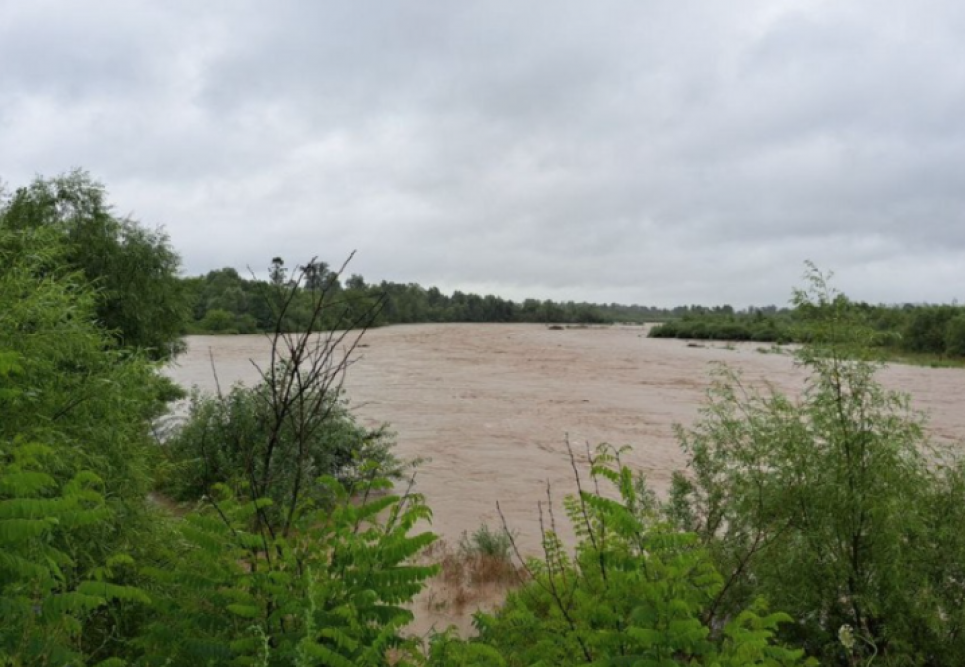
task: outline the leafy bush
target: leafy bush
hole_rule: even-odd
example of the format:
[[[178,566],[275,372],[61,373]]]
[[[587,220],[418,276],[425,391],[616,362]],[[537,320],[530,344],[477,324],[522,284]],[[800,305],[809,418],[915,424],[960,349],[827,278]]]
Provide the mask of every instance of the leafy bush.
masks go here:
[[[960,313],[948,321],[945,330],[944,340],[945,346],[944,353],[953,357],[965,357],[965,313]]]
[[[788,342],[791,338],[785,318],[777,316],[725,315],[707,313],[698,315],[692,314],[678,320],[672,320],[652,327],[647,336],[652,338],[668,338],[730,341]]]
[[[64,244],[56,233],[46,228],[13,231],[0,224],[0,595],[0,664],[80,664],[85,657],[117,652],[125,614],[148,599],[128,578],[153,529],[145,498],[150,486],[153,447],[148,437],[148,420],[157,414],[170,387],[141,355],[118,350],[110,336],[96,325],[95,294],[80,274],[63,268]]]
[[[136,604],[149,602],[147,595],[135,587],[110,583],[111,567],[132,562],[129,557],[113,556],[105,564],[79,577],[70,571],[76,564],[69,542],[90,540],[96,537],[96,527],[110,517],[102,493],[102,481],[90,471],[80,471],[68,483],[61,485],[49,472],[54,454],[52,449],[36,443],[13,444],[0,441],[0,618],[0,664],[68,664],[82,661],[85,630],[97,611],[110,603],[132,602]]]
[[[321,503],[325,498],[325,489],[312,483],[318,476],[331,476],[350,486],[361,478],[364,467],[373,464],[384,474],[398,476],[401,467],[390,451],[393,441],[387,428],[368,429],[360,425],[348,410],[345,402],[333,394],[317,402],[316,412],[303,416],[310,421],[310,427],[296,431],[295,422],[288,420],[277,426],[271,402],[271,387],[264,382],[252,388],[236,386],[223,396],[192,394],[186,421],[174,430],[163,448],[170,467],[162,488],[179,500],[195,500],[210,492],[214,485],[224,483],[239,486],[270,475],[272,481],[267,495],[281,507],[299,485],[306,490],[305,498]],[[264,468],[268,448],[273,448],[270,471]],[[299,455],[305,459],[300,470],[296,463]],[[305,400],[315,404],[314,397],[306,395]]]
[[[226,486],[215,487],[204,509],[190,514],[176,527],[168,554],[146,572],[153,579],[154,615],[137,641],[145,663],[176,666],[244,664],[275,665],[385,665],[390,650],[400,666],[419,660],[415,640],[404,637],[401,629],[414,617],[407,606],[438,568],[410,564],[411,560],[437,538],[429,532],[412,533],[417,522],[428,520],[431,514],[420,495],[392,495],[390,480],[372,477],[354,495],[332,478],[320,480],[332,500],[325,509],[300,511],[287,538],[271,531],[257,517],[268,500],[250,502],[237,499]]]
[[[773,638],[778,625],[791,620],[785,614],[767,614],[759,601],[716,629],[705,622],[704,615],[724,584],[704,550],[695,547],[696,536],[679,533],[655,521],[647,510],[648,498],[642,495],[629,469],[619,463],[618,452],[604,446],[592,461],[591,475],[612,482],[620,492],[620,501],[583,491],[565,502],[566,511],[580,538],[574,555],[569,554],[551,528],[543,536],[544,557],[527,563],[532,580],[510,596],[494,615],[477,614],[478,638],[463,643],[450,634],[437,636],[431,646],[430,665],[564,665],[589,664],[802,665],[801,653],[776,645]]]
[[[206,312],[204,318],[197,324],[201,329],[217,333],[229,333],[235,331],[236,317],[233,313],[222,309],[211,309]]]
[[[691,429],[678,431],[688,459],[688,471],[675,474],[668,513],[679,527],[697,533],[726,582],[710,608],[714,619],[735,619],[752,600],[761,595],[797,620],[782,627],[780,637],[805,647],[824,664],[852,665],[875,657],[875,665],[955,665],[965,663],[962,570],[965,543],[950,534],[948,521],[961,519],[962,482],[961,464],[952,457],[950,467],[935,466],[941,460],[924,435],[922,417],[910,409],[909,397],[883,389],[874,379],[875,364],[857,359],[870,336],[862,317],[815,272],[810,275],[811,291],[796,293],[799,310],[808,315],[812,343],[801,350],[798,360],[812,372],[801,399],[794,400],[772,389],[758,393],[743,386],[737,374],[723,367],[718,373],[701,420]],[[859,639],[846,654],[838,636],[841,627],[850,626]]]
[[[96,287],[95,300],[96,314],[105,334],[109,335],[126,348],[138,350],[156,360],[167,360],[183,349],[182,331],[188,320],[188,304],[179,275],[180,259],[163,230],[151,230],[128,218],[117,216],[108,202],[105,188],[84,171],[75,170],[54,178],[37,178],[27,187],[18,188],[7,201],[0,200],[0,227],[19,233],[52,235],[60,245],[58,264],[59,274],[66,269],[82,274],[85,281]]]
[[[460,539],[460,551],[466,555],[473,555],[477,554],[508,561],[511,559],[511,537],[505,530],[491,529],[487,523],[483,523],[470,535],[464,531]]]

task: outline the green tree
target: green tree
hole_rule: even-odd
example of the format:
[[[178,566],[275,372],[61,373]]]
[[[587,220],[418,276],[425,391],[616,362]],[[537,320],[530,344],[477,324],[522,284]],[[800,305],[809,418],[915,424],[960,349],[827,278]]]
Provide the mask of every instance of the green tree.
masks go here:
[[[921,306],[910,312],[902,339],[903,347],[914,352],[923,352],[941,355],[945,353],[946,345],[946,330],[949,323],[955,316],[957,309],[951,306]]]
[[[114,341],[96,325],[96,296],[79,272],[65,269],[66,242],[57,231],[43,227],[13,231],[0,227],[0,583],[0,653],[6,652],[16,664],[63,664],[117,651],[127,603],[141,604],[147,598],[127,583],[137,557],[143,555],[153,532],[153,516],[145,500],[151,484],[154,444],[149,437],[149,420],[160,413],[169,384],[157,376],[152,363],[138,353],[116,349]]]
[[[959,570],[964,555],[960,541],[950,539],[934,507],[948,505],[962,487],[952,484],[956,478],[935,467],[934,450],[924,434],[922,417],[910,408],[908,396],[883,389],[875,380],[876,363],[862,359],[873,336],[848,300],[828,286],[825,278],[811,267],[809,290],[795,292],[796,308],[808,319],[810,344],[801,349],[799,360],[811,373],[800,399],[792,399],[771,388],[758,392],[742,385],[739,375],[725,368],[718,372],[700,422],[678,433],[688,458],[688,471],[675,474],[668,512],[679,526],[699,535],[726,581],[710,607],[712,619],[730,619],[759,594],[797,620],[782,627],[782,637],[804,646],[824,664],[849,665],[875,657],[875,664],[958,665],[965,659],[959,639],[963,630]],[[839,641],[839,630],[846,625],[859,640],[846,652]]]
[[[235,330],[236,317],[232,312],[222,309],[209,309],[198,325],[206,331],[217,333],[226,333]]]
[[[419,494],[394,494],[385,473],[394,470],[383,431],[362,430],[349,416],[340,397],[341,381],[351,353],[374,310],[345,321],[339,331],[317,332],[330,308],[348,318],[354,313],[329,291],[337,281],[331,279],[311,291],[305,331],[290,334],[274,327],[270,363],[262,371],[262,383],[251,389],[237,387],[224,396],[195,398],[189,421],[169,444],[176,483],[189,495],[202,498],[203,506],[175,528],[172,546],[156,566],[148,569],[157,612],[138,641],[149,664],[385,665],[390,648],[405,665],[419,659],[414,640],[403,637],[402,629],[413,617],[407,606],[437,568],[411,562],[436,537],[429,532],[413,533],[417,523],[431,516]],[[277,285],[278,322],[284,322],[289,307],[303,295],[304,268],[289,281]]]
[[[140,349],[155,359],[167,359],[182,349],[181,335],[188,318],[187,302],[178,275],[180,260],[163,231],[147,229],[131,219],[118,217],[107,202],[106,190],[85,172],[78,170],[65,175],[49,179],[39,178],[28,186],[18,189],[0,208],[0,228],[15,230],[48,228],[56,231],[64,240],[63,261],[71,268],[81,271],[97,290],[97,317],[102,326],[116,335],[123,346]]]
[[[957,357],[965,357],[965,312],[961,312],[949,320],[946,326],[944,339],[945,347],[944,351],[948,356]]]

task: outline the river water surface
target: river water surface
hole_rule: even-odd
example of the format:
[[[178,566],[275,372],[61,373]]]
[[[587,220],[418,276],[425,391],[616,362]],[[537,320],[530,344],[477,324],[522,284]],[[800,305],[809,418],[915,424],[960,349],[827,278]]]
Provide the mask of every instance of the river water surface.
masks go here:
[[[585,442],[632,446],[626,462],[645,472],[658,493],[666,490],[672,471],[685,463],[672,429],[674,424],[691,424],[704,400],[713,362],[723,362],[741,370],[748,384],[770,383],[784,392],[798,393],[805,375],[789,355],[766,353],[760,344],[689,346],[684,341],[647,339],[641,326],[554,330],[541,325],[426,324],[388,327],[367,332],[346,378],[347,392],[356,415],[368,426],[388,422],[397,435],[396,454],[405,459],[423,458],[415,483],[434,511],[433,530],[454,544],[463,530],[473,531],[482,522],[498,525],[497,500],[523,551],[535,554],[540,541],[537,502],[545,498],[547,482],[557,500],[576,489],[565,440],[574,444],[585,461]],[[237,381],[252,383],[259,377],[253,363],[265,364],[270,346],[265,336],[189,336],[188,349],[167,372],[183,386],[214,390],[213,364],[223,388]],[[880,371],[883,384],[912,394],[914,405],[930,414],[929,432],[937,442],[965,443],[965,370],[894,365]],[[443,615],[432,622],[453,620]]]

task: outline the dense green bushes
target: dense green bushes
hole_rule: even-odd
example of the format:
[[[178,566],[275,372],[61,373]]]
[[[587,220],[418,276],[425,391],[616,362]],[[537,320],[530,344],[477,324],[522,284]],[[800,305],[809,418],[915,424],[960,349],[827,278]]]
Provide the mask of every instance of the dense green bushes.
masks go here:
[[[870,346],[892,355],[921,354],[937,357],[965,358],[965,308],[953,305],[930,305],[876,306],[848,301],[854,313],[875,335],[866,342]],[[796,310],[766,314],[760,311],[739,314],[700,310],[652,327],[648,337],[700,340],[772,342],[779,344],[794,342],[809,343],[809,330],[802,314]]]
[[[154,610],[136,641],[140,662],[153,665],[242,664],[271,665],[385,665],[390,650],[406,665],[418,658],[416,641],[403,637],[402,629],[413,617],[406,605],[436,571],[436,567],[412,565],[411,559],[436,539],[430,532],[412,533],[416,522],[429,518],[430,513],[419,495],[394,495],[389,481],[373,476],[351,494],[333,479],[323,481],[329,500],[321,510],[302,505],[287,538],[258,518],[269,501],[239,502],[226,487],[217,487],[207,499],[207,510],[189,515],[176,528],[178,539],[154,566],[146,569]]]
[[[270,389],[236,394],[242,407],[220,422],[232,435],[242,432],[230,419],[253,416],[263,443],[242,442],[262,462],[243,477],[228,475],[229,485],[208,485],[203,504],[180,520],[157,511],[148,495],[163,466],[150,426],[174,392],[144,353],[122,347],[98,322],[99,293],[65,258],[68,249],[58,231],[42,227],[10,228],[0,223],[0,427],[0,665],[17,667],[31,665],[384,664],[389,649],[401,657],[414,654],[414,643],[401,635],[412,613],[404,607],[436,568],[410,564],[411,558],[436,538],[414,528],[430,514],[418,494],[392,494],[386,434],[361,430],[349,419],[339,398],[342,363],[330,354],[353,346],[346,336],[276,336],[272,364],[265,373]],[[212,429],[207,444],[237,454],[233,446]],[[325,467],[346,482],[315,475]],[[198,399],[216,413],[220,405]]]
[[[952,356],[965,356],[965,308],[954,306],[942,305],[944,306],[925,306],[913,309],[908,314],[901,332],[901,347],[909,351]]]
[[[962,462],[953,452],[935,450],[924,434],[922,417],[910,409],[908,396],[883,389],[874,379],[875,365],[860,359],[873,335],[864,316],[813,273],[810,293],[797,293],[797,308],[808,320],[810,344],[801,350],[798,360],[812,371],[802,397],[796,401],[774,390],[758,393],[743,387],[737,374],[724,368],[718,373],[701,420],[691,429],[680,431],[680,439],[689,460],[688,469],[676,475],[666,513],[680,528],[697,533],[727,582],[714,606],[715,617],[731,618],[760,594],[796,621],[783,626],[779,636],[830,664],[848,665],[870,660],[882,665],[953,665],[965,662],[961,638],[963,630],[961,563],[965,561],[960,538],[961,511],[946,514],[950,505],[962,502]],[[846,655],[838,636],[844,625],[859,639]]]
[[[145,596],[118,578],[138,546],[150,541],[151,517],[144,500],[151,485],[152,450],[148,435],[148,421],[159,413],[168,385],[141,354],[118,349],[113,338],[95,324],[97,296],[79,273],[64,266],[65,243],[58,233],[46,228],[11,229],[0,225],[0,507],[0,664],[65,664],[91,652],[93,645],[112,652],[121,621],[113,612],[125,602],[143,601]]]
[[[170,466],[163,488],[173,497],[180,500],[196,500],[208,493],[215,484],[243,485],[265,476],[265,449],[272,440],[275,419],[272,413],[271,387],[263,382],[252,388],[236,385],[224,397],[196,393],[192,395],[187,419],[165,443],[164,454]],[[300,444],[295,421],[285,421],[275,436],[277,440],[270,496],[280,507],[299,484],[306,490],[305,497],[321,503],[320,489],[313,489],[312,481],[322,476],[331,476],[351,487],[368,473],[366,468],[375,464],[382,474],[393,477],[399,475],[400,465],[390,453],[392,438],[386,427],[367,429],[358,424],[340,397],[333,395],[319,398],[317,407],[305,417],[315,422],[309,425],[306,442]],[[305,465],[298,467],[299,447],[304,447]],[[314,403],[314,397],[306,395],[305,400]]]
[[[794,337],[792,325],[786,316],[744,316],[707,314],[669,321],[652,327],[648,337],[659,338],[671,338],[701,340],[772,342],[782,344],[791,342]]]

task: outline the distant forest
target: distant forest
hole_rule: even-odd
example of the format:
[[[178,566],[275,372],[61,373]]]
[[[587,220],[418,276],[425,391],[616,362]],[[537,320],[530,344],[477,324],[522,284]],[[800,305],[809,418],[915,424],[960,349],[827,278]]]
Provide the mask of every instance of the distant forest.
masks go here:
[[[906,304],[902,305],[874,305],[862,302],[849,303],[851,312],[865,332],[870,346],[886,351],[893,357],[907,357],[914,362],[914,356],[935,357],[942,359],[965,359],[965,307],[957,305]],[[649,333],[650,337],[696,340],[749,341],[779,343],[811,343],[812,330],[807,326],[807,314],[793,308],[767,313],[762,311],[721,313],[715,310],[698,308],[680,317],[653,327]]]
[[[729,305],[718,306],[684,305],[671,308],[648,306],[528,299],[518,302],[495,296],[455,291],[448,295],[435,286],[426,288],[418,284],[389,282],[369,283],[358,273],[345,279],[342,272],[321,261],[289,271],[281,257],[273,259],[268,279],[246,278],[233,268],[216,269],[203,276],[180,279],[191,307],[188,333],[259,333],[275,326],[278,294],[287,293],[295,300],[286,310],[285,327],[293,332],[306,329],[309,324],[312,291],[326,290],[331,304],[329,326],[343,326],[345,322],[364,322],[368,326],[435,322],[576,324],[659,323],[649,332],[651,337],[695,340],[750,341],[777,343],[807,342],[798,310],[770,305],[739,310]],[[920,304],[878,305],[856,302],[854,312],[859,313],[875,345],[894,354],[933,355],[943,358],[965,358],[965,308],[960,306]],[[295,275],[304,282],[299,289],[290,290]]]
[[[339,303],[338,321],[353,320],[351,314],[344,316],[344,309],[362,313],[374,308],[377,313],[373,325],[443,322],[580,324],[643,323],[669,320],[705,310],[698,306],[686,306],[670,309],[645,306],[528,299],[518,302],[491,295],[481,295],[456,291],[448,295],[436,287],[424,287],[418,284],[389,282],[367,283],[363,276],[354,273],[347,278],[324,262],[314,262],[309,267],[301,291],[295,298],[305,300],[303,305],[295,304],[287,323],[293,330],[304,330],[310,311],[308,307],[312,290],[328,289],[333,304]],[[281,258],[274,258],[267,280],[243,276],[233,268],[214,270],[203,276],[182,279],[192,307],[191,333],[257,333],[275,325],[272,305],[279,289],[290,285],[293,276],[302,276],[301,266],[290,272]],[[720,312],[734,312],[726,307]]]

